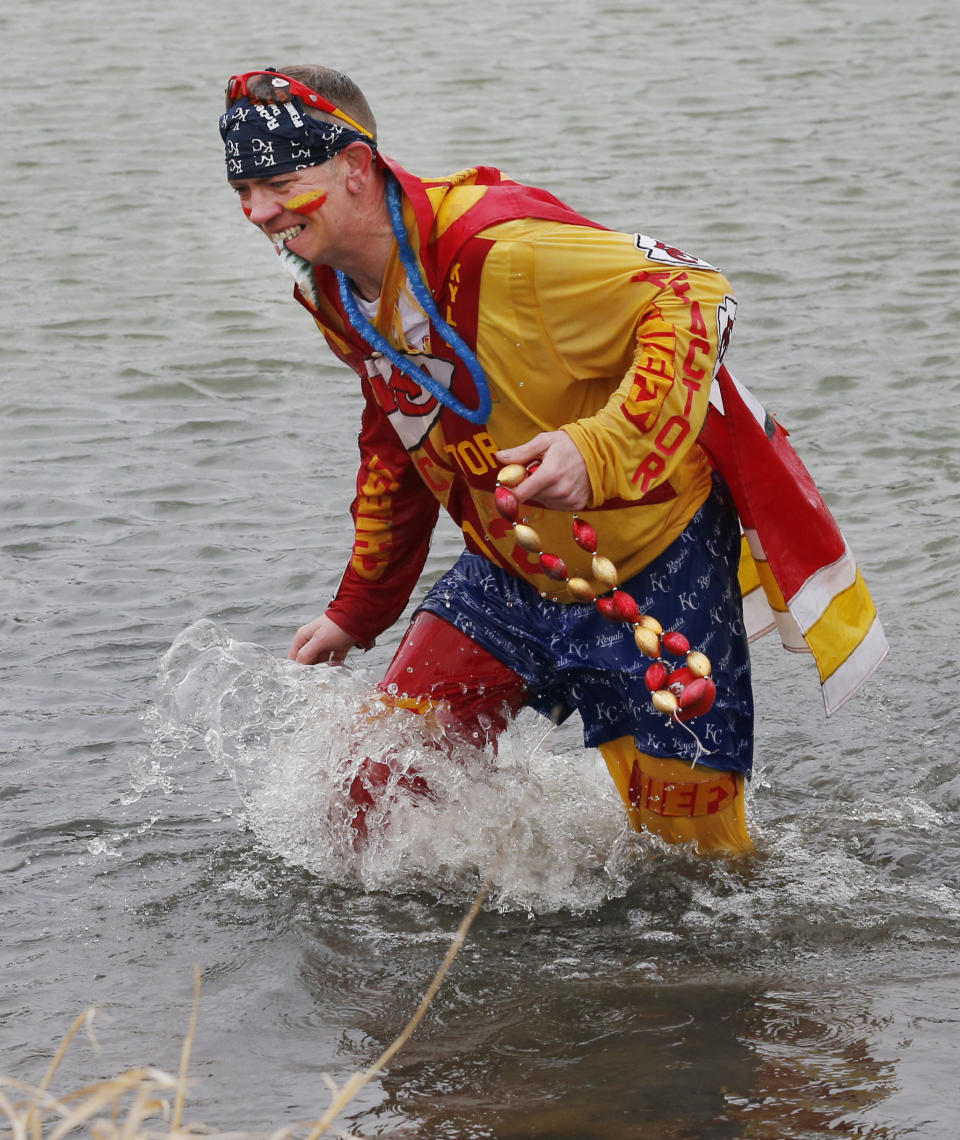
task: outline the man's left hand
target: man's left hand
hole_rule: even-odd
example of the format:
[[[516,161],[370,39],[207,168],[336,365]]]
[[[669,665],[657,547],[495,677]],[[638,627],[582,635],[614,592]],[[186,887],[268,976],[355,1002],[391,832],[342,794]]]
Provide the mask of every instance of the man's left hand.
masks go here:
[[[518,463],[528,466],[536,460],[540,465],[520,484],[512,489],[520,501],[535,500],[546,508],[572,511],[585,509],[591,501],[591,485],[585,461],[572,439],[566,432],[560,430],[539,434],[524,444],[496,452],[496,458],[505,464]]]

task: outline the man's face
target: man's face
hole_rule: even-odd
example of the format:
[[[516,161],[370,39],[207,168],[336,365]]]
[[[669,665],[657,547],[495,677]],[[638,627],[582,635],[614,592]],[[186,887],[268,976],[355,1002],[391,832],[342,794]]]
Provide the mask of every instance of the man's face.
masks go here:
[[[239,197],[244,214],[278,246],[283,246],[314,264],[327,264],[336,247],[337,230],[333,224],[334,202],[328,201],[331,195],[336,199],[335,159],[321,165],[261,178],[241,178],[230,182]]]

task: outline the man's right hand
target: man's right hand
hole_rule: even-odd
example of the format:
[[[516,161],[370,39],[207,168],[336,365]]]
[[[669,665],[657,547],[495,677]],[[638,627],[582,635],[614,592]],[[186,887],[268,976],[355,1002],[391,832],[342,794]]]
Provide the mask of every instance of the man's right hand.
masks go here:
[[[311,665],[322,663],[337,665],[343,664],[347,654],[357,643],[355,639],[324,615],[301,627],[296,633],[288,655],[290,659],[302,664]]]

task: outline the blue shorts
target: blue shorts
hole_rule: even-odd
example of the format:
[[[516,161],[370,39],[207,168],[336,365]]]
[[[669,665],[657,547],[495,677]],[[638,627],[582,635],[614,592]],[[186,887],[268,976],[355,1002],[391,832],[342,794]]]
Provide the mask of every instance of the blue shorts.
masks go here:
[[[739,523],[724,484],[716,478],[711,494],[678,539],[640,573],[620,586],[637,600],[641,612],[655,616],[666,630],[678,630],[711,659],[717,694],[712,710],[682,726],[654,710],[643,677],[651,661],[635,646],[632,625],[606,619],[589,603],[564,604],[542,598],[532,585],[507,573],[480,555],[466,553],[431,588],[420,607],[444,619],[517,673],[528,686],[526,703],[560,723],[577,710],[583,722],[585,744],[592,747],[632,734],[639,750],[658,757],[698,760],[715,768],[749,774],[752,766],[753,710],[749,658],[737,575],[740,549]],[[689,727],[707,751],[700,754]]]

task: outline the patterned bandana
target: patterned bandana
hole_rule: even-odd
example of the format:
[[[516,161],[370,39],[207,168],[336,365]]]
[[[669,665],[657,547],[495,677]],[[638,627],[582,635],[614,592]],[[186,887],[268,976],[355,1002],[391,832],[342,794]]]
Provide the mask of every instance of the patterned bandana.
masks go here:
[[[228,179],[258,177],[289,172],[324,163],[354,141],[361,141],[375,150],[376,142],[344,124],[324,122],[304,114],[298,97],[282,103],[253,102],[244,96],[220,117],[220,131],[224,144]]]

